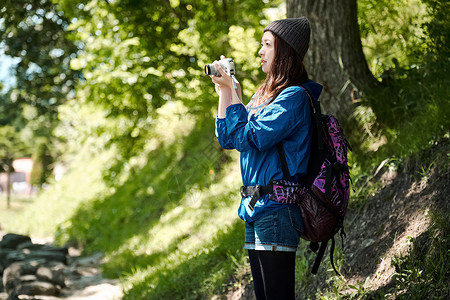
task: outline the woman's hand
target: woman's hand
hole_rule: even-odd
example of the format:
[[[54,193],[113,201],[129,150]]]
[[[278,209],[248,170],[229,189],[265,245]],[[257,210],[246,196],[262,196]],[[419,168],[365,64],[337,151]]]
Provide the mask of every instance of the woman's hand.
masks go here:
[[[217,94],[223,99],[231,99],[231,104],[236,103],[242,103],[242,94],[240,85],[238,81],[232,82],[235,80],[229,75],[225,72],[218,62],[214,64],[221,76],[216,76],[210,75],[212,81],[215,85],[215,89]],[[221,56],[220,59],[225,59],[225,56]],[[236,90],[234,89],[236,85]]]
[[[221,76],[218,76],[210,75],[212,81],[216,86],[216,90],[217,92],[217,87],[220,89],[233,89],[233,78],[226,73],[222,68],[219,63],[215,62],[217,63],[214,64]]]
[[[216,91],[220,96],[220,92],[223,88],[224,89],[232,91],[234,88],[233,82],[233,78],[225,72],[218,62],[217,61],[214,65],[221,76],[216,76],[210,75],[211,78],[216,87]],[[220,58],[221,60],[227,58],[223,55],[221,55]],[[236,81],[239,91],[240,87],[238,82]]]

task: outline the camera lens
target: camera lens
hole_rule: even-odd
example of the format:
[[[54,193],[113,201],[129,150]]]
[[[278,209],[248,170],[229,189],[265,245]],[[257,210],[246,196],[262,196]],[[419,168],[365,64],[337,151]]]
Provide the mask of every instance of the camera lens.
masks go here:
[[[209,65],[205,65],[204,71],[206,75],[211,75],[211,66]]]

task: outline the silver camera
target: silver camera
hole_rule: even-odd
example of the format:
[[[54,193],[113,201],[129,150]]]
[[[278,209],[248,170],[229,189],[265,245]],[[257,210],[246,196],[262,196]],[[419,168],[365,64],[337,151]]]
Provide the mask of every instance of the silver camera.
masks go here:
[[[214,64],[218,62],[219,64],[226,73],[231,76],[235,74],[235,67],[233,59],[229,58],[225,58],[218,61],[214,61],[212,64],[207,64],[204,69],[205,75],[211,75],[220,77],[221,76],[219,72]]]

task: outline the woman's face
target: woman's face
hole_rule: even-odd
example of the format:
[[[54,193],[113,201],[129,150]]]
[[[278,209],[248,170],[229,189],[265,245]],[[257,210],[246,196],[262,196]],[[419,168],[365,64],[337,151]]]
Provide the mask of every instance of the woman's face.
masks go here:
[[[269,73],[274,59],[275,54],[274,41],[274,36],[270,31],[266,31],[263,36],[262,39],[261,44],[261,48],[258,53],[260,55],[261,59],[261,66],[264,73]]]

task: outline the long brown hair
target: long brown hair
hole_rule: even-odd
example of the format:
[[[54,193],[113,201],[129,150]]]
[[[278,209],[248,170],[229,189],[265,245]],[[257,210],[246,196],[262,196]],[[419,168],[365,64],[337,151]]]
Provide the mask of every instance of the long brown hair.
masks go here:
[[[274,38],[275,55],[269,72],[267,75],[265,80],[256,92],[255,99],[251,106],[255,107],[260,105],[270,98],[272,99],[271,102],[287,87],[300,84],[306,82],[308,79],[308,75],[302,60],[293,48],[275,34],[273,34]]]

